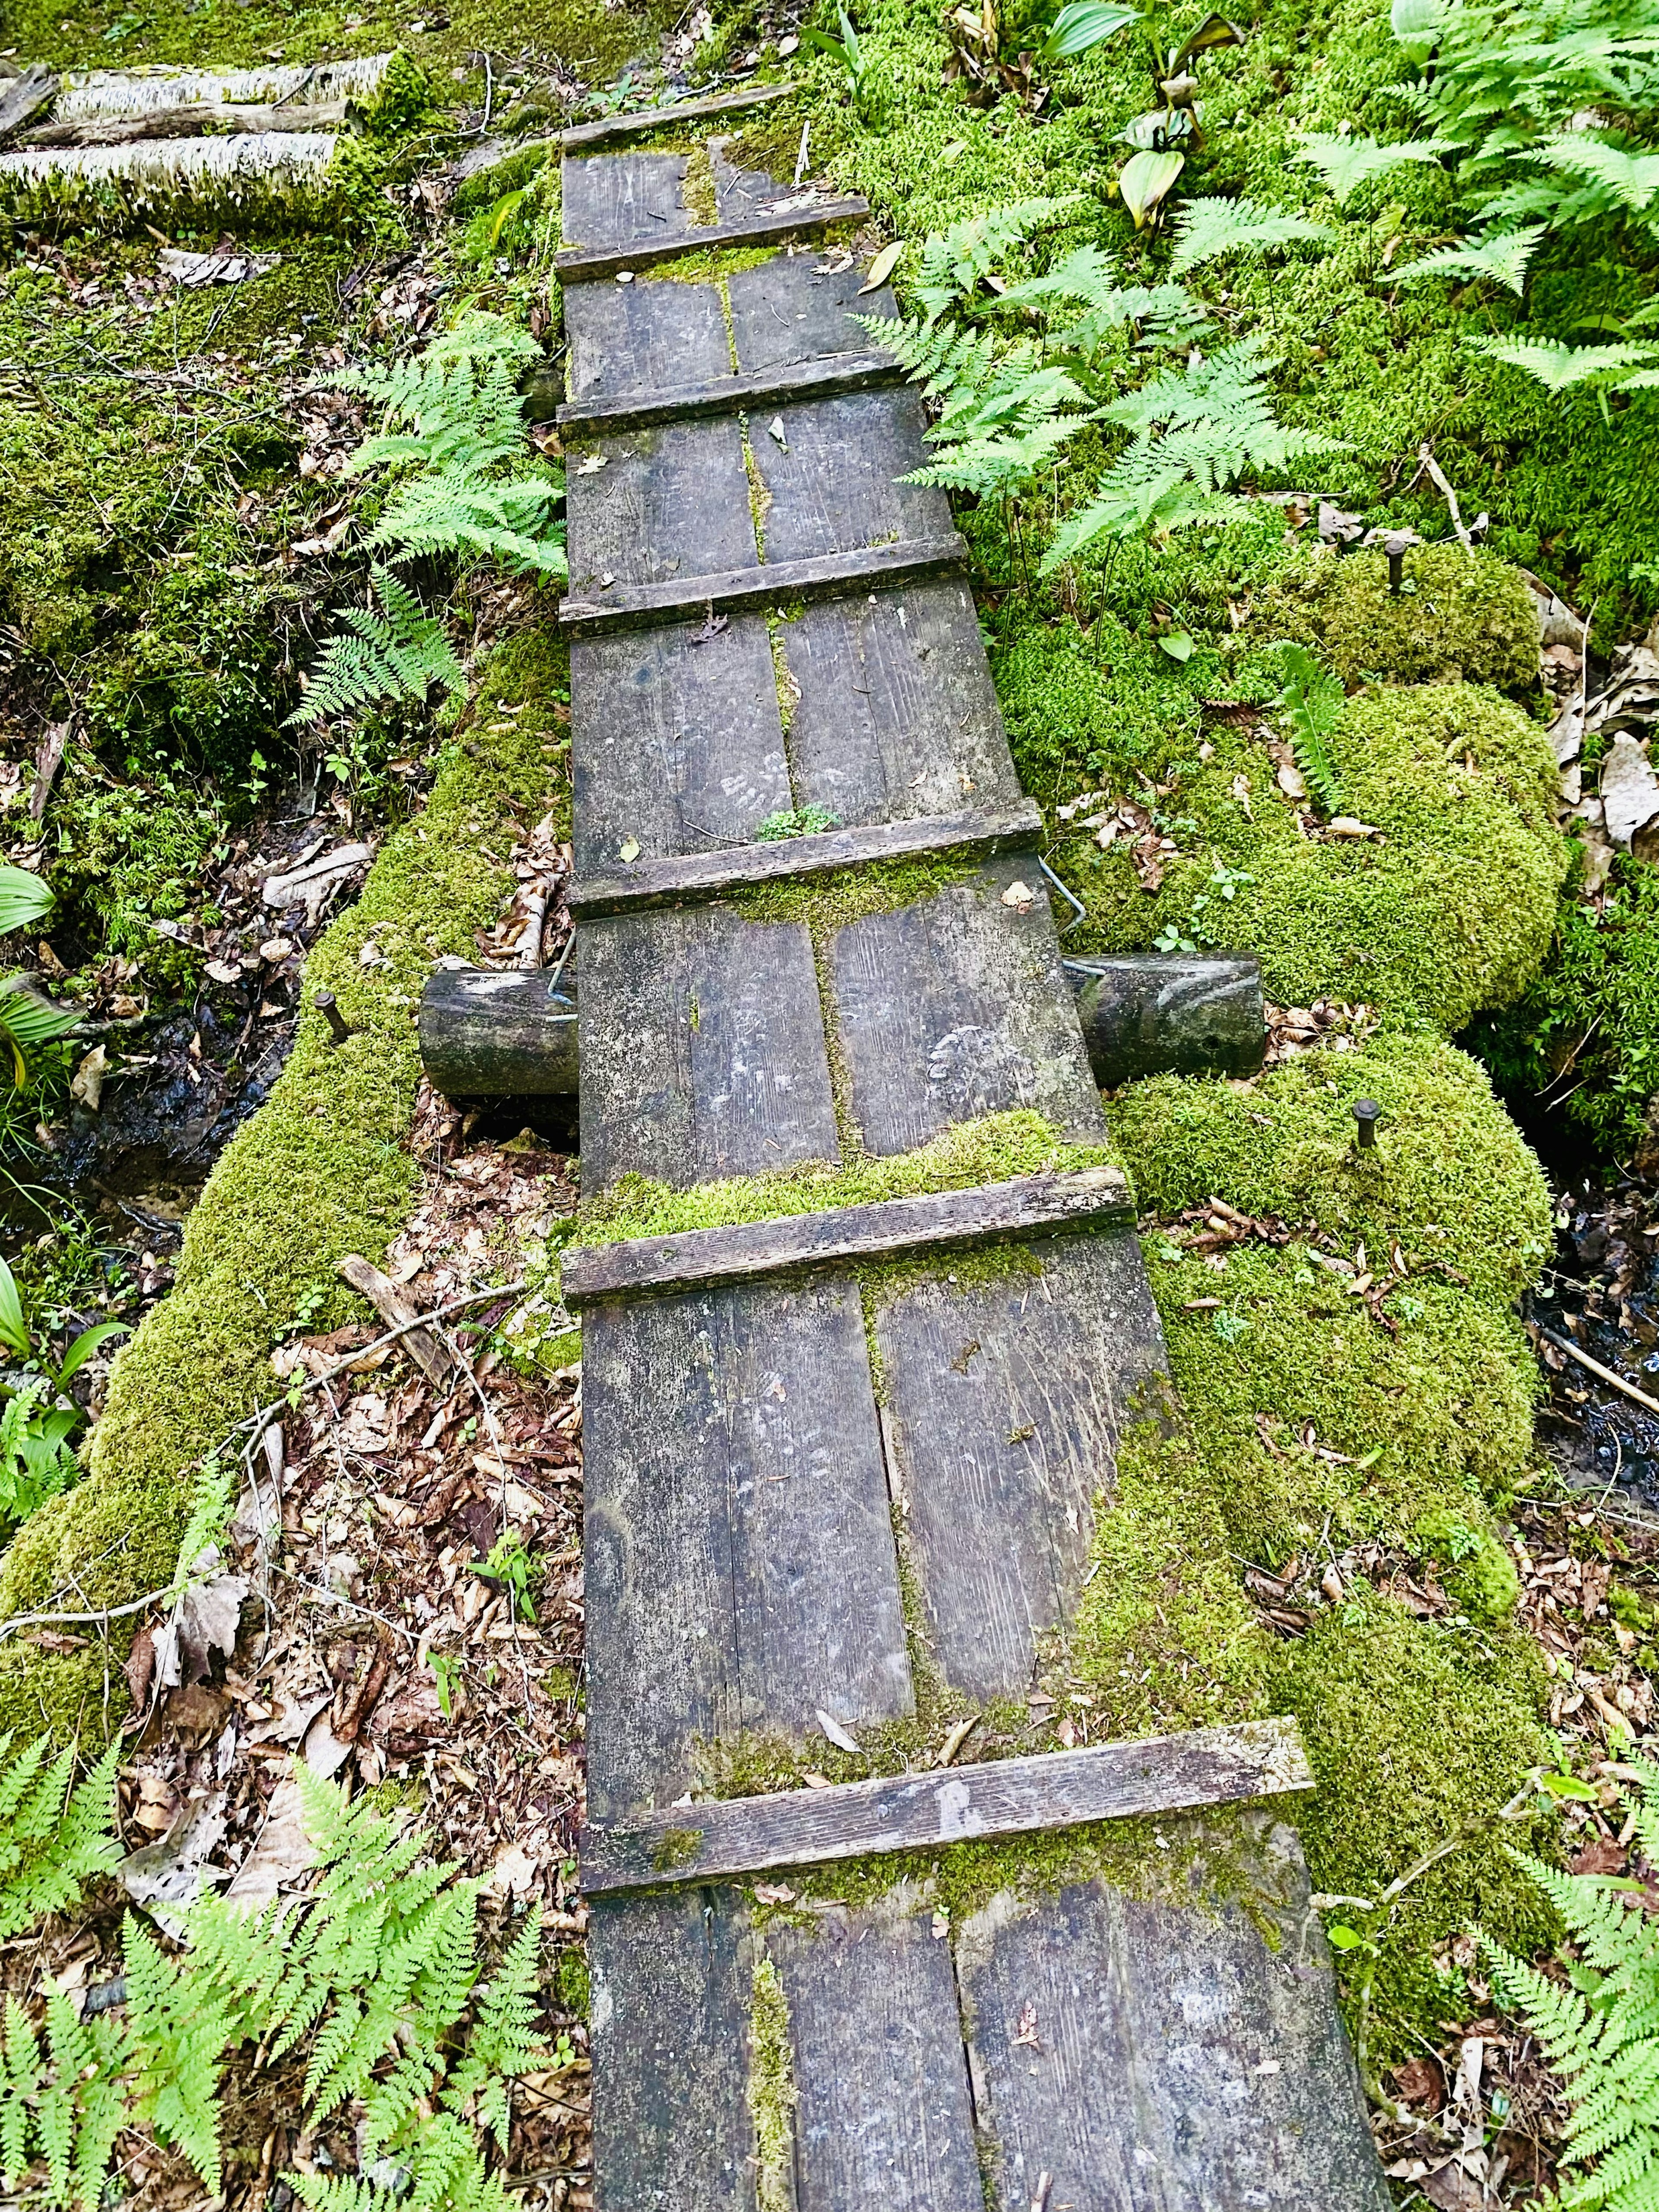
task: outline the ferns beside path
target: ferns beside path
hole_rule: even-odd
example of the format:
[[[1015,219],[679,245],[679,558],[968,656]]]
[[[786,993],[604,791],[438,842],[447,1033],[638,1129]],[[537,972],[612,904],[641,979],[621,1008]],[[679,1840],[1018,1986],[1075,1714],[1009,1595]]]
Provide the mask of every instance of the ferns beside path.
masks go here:
[[[9,1999],[0,2034],[0,2168],[9,2188],[40,2162],[55,2205],[97,2212],[118,2134],[136,2126],[184,2154],[210,2192],[222,2193],[221,2078],[234,2054],[253,2045],[256,2070],[293,2055],[306,2060],[302,2118],[313,2125],[349,2100],[362,2101],[361,2160],[385,2182],[316,2177],[300,2189],[313,2212],[378,2212],[395,2201],[418,2212],[501,2212],[506,2198],[484,2162],[485,2138],[506,2150],[512,2079],[552,2061],[535,2036],[540,1923],[532,1911],[482,1988],[475,1926],[478,1884],[425,1858],[425,1836],[299,1768],[295,1776],[319,1867],[307,1893],[247,1913],[215,1896],[183,1910],[185,1946],[175,1953],[131,1916],[125,1929],[125,2016],[81,2021],[68,1996],[49,1991],[43,2033],[17,1997]],[[113,1864],[113,1752],[69,1796],[70,1753],[47,1767],[43,1740],[0,1775],[0,1911],[9,1929],[74,1901],[85,1881]],[[40,1870],[47,1850],[64,1871],[50,1884]]]

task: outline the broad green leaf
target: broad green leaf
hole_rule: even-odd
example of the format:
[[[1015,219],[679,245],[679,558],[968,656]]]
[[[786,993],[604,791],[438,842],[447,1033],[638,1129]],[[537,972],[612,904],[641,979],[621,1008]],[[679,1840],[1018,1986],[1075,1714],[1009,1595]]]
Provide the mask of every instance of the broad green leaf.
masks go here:
[[[1544,1773],[1539,1777],[1541,1788],[1555,1798],[1595,1803],[1600,1803],[1600,1794],[1594,1786],[1574,1775],[1557,1773]]]
[[[1077,57],[1102,44],[1124,28],[1142,20],[1136,9],[1111,3],[1111,0],[1066,0],[1038,50],[1037,59],[1044,64]]]
[[[1119,189],[1125,206],[1129,210],[1138,229],[1145,227],[1148,216],[1156,210],[1172,188],[1185,166],[1185,155],[1170,152],[1141,152],[1132,158],[1119,178]]]
[[[41,878],[27,870],[8,865],[0,866],[0,937],[33,924],[49,912],[53,903],[53,893]]]
[[[1199,53],[1227,46],[1244,46],[1246,34],[1240,27],[1219,15],[1212,13],[1202,21],[1197,29],[1170,55],[1170,73],[1172,76],[1180,74],[1188,61]]]
[[[1182,632],[1160,635],[1157,641],[1162,651],[1174,660],[1183,665],[1190,659],[1194,650],[1194,642],[1190,635]]]
[[[1351,1928],[1342,1923],[1333,1923],[1327,1930],[1328,1938],[1333,1948],[1339,1950],[1348,1950],[1359,1948],[1365,1939]]]
[[[4,1259],[0,1257],[0,1343],[26,1359],[32,1352],[33,1347],[27,1325],[21,1299],[12,1272]]]
[[[125,1322],[113,1322],[94,1325],[81,1334],[69,1348],[57,1376],[60,1388],[76,1373],[105,1341],[114,1336],[131,1333],[131,1325]]]

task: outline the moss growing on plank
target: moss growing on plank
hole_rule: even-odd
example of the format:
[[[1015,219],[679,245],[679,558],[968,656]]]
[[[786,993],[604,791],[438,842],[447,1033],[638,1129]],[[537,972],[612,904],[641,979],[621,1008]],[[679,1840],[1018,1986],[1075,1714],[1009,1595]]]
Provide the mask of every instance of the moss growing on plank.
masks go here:
[[[524,682],[526,712],[449,749],[426,809],[388,840],[357,902],[318,942],[307,967],[307,1004],[291,1055],[268,1101],[226,1147],[186,1227],[175,1288],[116,1358],[106,1410],[88,1447],[86,1479],[33,1515],[0,1566],[0,1610],[9,1613],[72,1603],[118,1605],[170,1577],[191,1480],[188,1470],[271,1390],[266,1354],[310,1289],[329,1289],[334,1317],[344,1319],[349,1303],[334,1264],[348,1250],[378,1260],[410,1203],[416,1172],[404,1146],[420,1070],[413,1016],[422,978],[440,953],[471,951],[472,932],[492,916],[510,879],[501,865],[526,811],[544,810],[556,774],[538,714],[537,678],[549,658],[531,632],[504,647],[486,684],[497,700]],[[0,1646],[0,1728],[94,1725],[102,1709],[104,1654],[52,1655],[13,1643]],[[332,989],[354,1036],[337,1048],[311,1002],[320,988]],[[372,939],[386,963],[365,969],[357,956]]]
[[[1264,632],[1299,635],[1316,648],[1350,688],[1376,678],[1410,684],[1462,680],[1516,693],[1536,691],[1539,681],[1539,623],[1534,598],[1516,570],[1487,554],[1467,555],[1458,544],[1412,547],[1404,561],[1404,586],[1398,599],[1390,593],[1387,556],[1376,548],[1340,559],[1325,552],[1310,559],[1300,574],[1268,595],[1256,619]]]
[[[1055,865],[1090,910],[1074,940],[1077,950],[1147,950],[1164,927],[1218,946],[1260,950],[1266,993],[1277,1003],[1305,1004],[1320,996],[1367,1002],[1396,1020],[1457,1030],[1480,1008],[1505,1006],[1533,983],[1547,953],[1555,898],[1567,868],[1568,848],[1553,820],[1556,768],[1542,730],[1489,690],[1455,684],[1370,691],[1347,704],[1331,742],[1346,806],[1381,837],[1315,840],[1304,835],[1275,782],[1275,763],[1250,732],[1218,724],[1206,739],[1211,757],[1177,759],[1167,774],[1174,787],[1158,803],[1175,846],[1155,896],[1143,890],[1122,839],[1103,852],[1087,833],[1069,835]]]
[[[795,2115],[798,2096],[795,2086],[787,2002],[775,1965],[763,1948],[755,1963],[752,1978],[747,2096],[756,2140],[755,2197],[758,2212],[792,2212],[796,2198],[793,2186]]]
[[[839,1164],[812,1163],[763,1176],[708,1182],[682,1191],[638,1176],[625,1176],[600,1196],[585,1202],[574,1243],[594,1243],[788,1217],[918,1194],[963,1188],[1035,1173],[1063,1171],[1108,1163],[1111,1156],[1103,1147],[1072,1144],[1034,1110],[1018,1109],[956,1125],[912,1153],[882,1158],[864,1156]]]
[[[1532,1281],[1553,1241],[1549,1195],[1538,1163],[1494,1097],[1483,1070],[1463,1053],[1425,1033],[1374,1037],[1356,1051],[1307,1054],[1243,1085],[1162,1076],[1129,1086],[1109,1104],[1110,1128],[1143,1205],[1168,1220],[1215,1197],[1248,1214],[1303,1221],[1312,1197],[1322,1228],[1343,1240],[1347,1257],[1362,1241],[1370,1262],[1385,1267],[1396,1243],[1413,1268],[1450,1267],[1482,1294],[1509,1300]],[[1374,1150],[1358,1150],[1352,1103],[1370,1096],[1383,1108]]]

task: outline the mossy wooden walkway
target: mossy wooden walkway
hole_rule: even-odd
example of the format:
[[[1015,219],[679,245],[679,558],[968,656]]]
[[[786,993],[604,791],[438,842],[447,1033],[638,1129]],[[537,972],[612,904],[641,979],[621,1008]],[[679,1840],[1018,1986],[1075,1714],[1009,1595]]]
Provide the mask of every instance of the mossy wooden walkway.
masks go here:
[[[1165,1358],[1121,1177],[1102,1167],[572,1255],[566,1293],[584,1310],[589,1644],[588,1767],[598,2194],[604,2212],[966,2212],[982,2204],[1060,2212],[1371,2211],[1386,2204],[1296,1839],[1272,1806],[1310,1781],[1293,1729],[1277,1723],[939,1771],[918,1701],[1024,1699],[1048,1639],[1073,1619],[1123,1424]],[[592,1194],[631,1173],[677,1186],[920,1146],[955,1122],[1023,1106],[1085,1145],[1106,1132],[979,633],[944,496],[897,481],[923,458],[921,410],[851,316],[890,308],[846,250],[802,246],[860,210],[736,168],[669,111],[676,151],[589,128],[564,155],[571,629],[584,1186]],[[767,1738],[829,1753],[828,1733],[914,1740],[908,1776],[747,1800],[693,1802],[708,1765]],[[1060,1878],[1022,1898],[988,1861],[978,1897],[951,1917],[927,1887],[941,1847],[1036,1834]],[[755,840],[769,817],[814,807],[837,825],[779,844]]]

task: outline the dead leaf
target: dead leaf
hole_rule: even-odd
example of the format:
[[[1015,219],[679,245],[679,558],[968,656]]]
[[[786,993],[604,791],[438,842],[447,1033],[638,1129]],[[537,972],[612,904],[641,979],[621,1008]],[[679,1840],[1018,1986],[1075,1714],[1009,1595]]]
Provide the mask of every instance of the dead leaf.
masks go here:
[[[288,1773],[276,1785],[255,1843],[225,1893],[225,1900],[246,1911],[258,1911],[273,1901],[283,1887],[294,1885],[314,1863],[314,1853],[305,1828],[302,1803],[297,1782]]]
[[[903,240],[896,240],[881,249],[869,266],[864,283],[860,288],[859,294],[860,297],[879,289],[889,279],[896,267],[903,251]]]
[[[155,1679],[161,1687],[173,1688],[206,1679],[215,1650],[230,1657],[234,1650],[241,1605],[252,1586],[240,1576],[215,1573],[220,1556],[217,1547],[210,1546],[195,1564],[192,1573],[204,1577],[189,1587],[179,1599],[173,1617],[155,1637]]]
[[[538,1893],[541,1887],[540,1863],[519,1841],[507,1843],[496,1853],[490,1870],[483,1883],[483,1893],[506,1902],[516,1898],[527,1899]]]
[[[1643,746],[1626,732],[1616,736],[1601,767],[1600,789],[1607,834],[1615,847],[1628,850],[1635,836],[1659,817],[1659,780]]]
[[[619,848],[618,857],[624,865],[629,865],[638,858],[642,848],[638,840],[631,836],[625,840]]]
[[[1381,838],[1384,835],[1379,827],[1364,823],[1354,817],[1343,816],[1334,818],[1328,825],[1329,834],[1334,837],[1353,839]]]
[[[148,1700],[155,1668],[155,1633],[149,1626],[138,1630],[123,1667],[135,1711],[142,1712]]]
[[[860,1747],[847,1729],[823,1709],[817,1709],[816,1717],[825,1736],[833,1744],[844,1751],[854,1753],[860,1753]]]
[[[209,1797],[198,1798],[181,1811],[161,1838],[129,1855],[112,1869],[115,1876],[135,1903],[147,1907],[161,1926],[176,1937],[183,1933],[176,1915],[155,1909],[161,1906],[185,1907],[194,1903],[211,1881],[225,1880],[228,1870],[208,1865],[210,1854],[222,1838],[228,1827],[225,1792],[220,1791]]]
[[[78,1066],[70,1085],[70,1098],[92,1112],[99,1111],[102,1085],[107,1065],[106,1048],[100,1043],[85,1054]]]
[[[1008,886],[1001,895],[1002,903],[1023,914],[1030,911],[1035,904],[1035,896],[1030,888],[1022,881],[1017,880]]]

